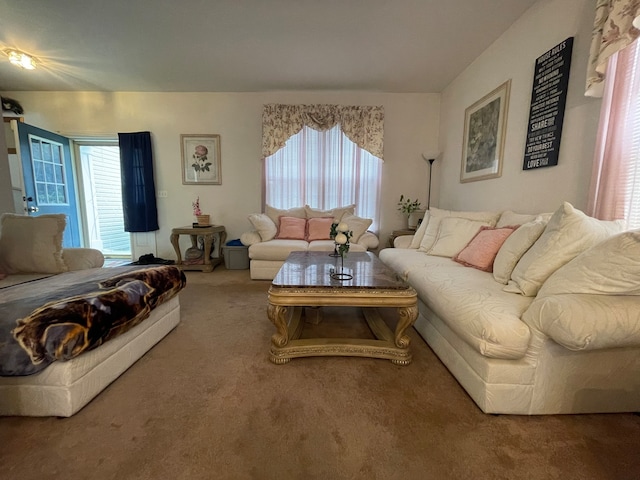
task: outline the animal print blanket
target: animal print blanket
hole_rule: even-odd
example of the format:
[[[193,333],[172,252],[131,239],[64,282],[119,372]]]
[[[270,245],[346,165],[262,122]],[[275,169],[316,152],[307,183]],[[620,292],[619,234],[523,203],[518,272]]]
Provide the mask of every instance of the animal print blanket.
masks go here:
[[[88,350],[95,348],[112,338],[129,330],[147,318],[155,307],[176,295],[186,284],[184,273],[176,266],[163,266],[144,268],[138,266],[94,269],[69,272],[0,290],[0,376],[17,376],[38,373],[55,360],[69,360]]]

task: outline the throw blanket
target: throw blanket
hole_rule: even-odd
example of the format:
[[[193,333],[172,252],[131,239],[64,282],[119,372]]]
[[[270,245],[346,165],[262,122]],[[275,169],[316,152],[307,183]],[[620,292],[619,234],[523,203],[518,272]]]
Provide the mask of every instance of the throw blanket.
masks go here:
[[[186,284],[186,279],[182,271],[174,265],[148,268],[128,267],[93,269],[66,273],[0,290],[0,376],[30,375],[39,372],[55,360],[69,360],[129,330],[147,318],[155,307],[176,295]]]

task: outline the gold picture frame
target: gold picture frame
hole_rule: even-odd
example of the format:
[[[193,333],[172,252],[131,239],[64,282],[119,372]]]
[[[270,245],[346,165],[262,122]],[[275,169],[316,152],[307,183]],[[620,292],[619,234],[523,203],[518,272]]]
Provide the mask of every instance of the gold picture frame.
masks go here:
[[[200,184],[204,184],[221,185],[222,181],[221,176],[221,146],[220,135],[216,134],[181,134],[182,183],[187,185]]]
[[[511,80],[508,80],[465,110],[464,131],[460,182],[463,183],[500,177],[502,172],[503,158]]]

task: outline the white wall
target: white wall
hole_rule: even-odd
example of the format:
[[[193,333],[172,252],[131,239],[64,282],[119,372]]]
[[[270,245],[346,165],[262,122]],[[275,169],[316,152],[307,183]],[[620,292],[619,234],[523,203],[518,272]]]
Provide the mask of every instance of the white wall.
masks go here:
[[[25,123],[63,134],[95,135],[122,132],[151,131],[155,158],[156,189],[168,191],[168,197],[158,199],[160,229],[156,236],[158,255],[164,258],[176,258],[168,238],[172,227],[188,225],[193,221],[191,202],[199,195],[202,211],[211,215],[213,223],[225,225],[230,240],[251,228],[246,215],[259,211],[261,206],[261,123],[262,105],[266,103],[329,103],[351,105],[383,105],[385,109],[385,159],[383,174],[380,238],[384,244],[391,230],[403,227],[405,219],[396,210],[396,202],[401,194],[426,201],[427,168],[420,153],[437,151],[440,95],[436,94],[398,94],[343,92],[221,93],[190,93],[4,92],[6,96],[17,99],[25,110]],[[222,185],[181,185],[180,134],[215,134],[221,134],[222,162]]]
[[[445,89],[441,101],[440,150],[444,153],[434,166],[434,178],[439,180],[434,192],[437,198],[432,205],[448,209],[469,210],[510,209],[525,213],[554,211],[564,199],[583,211],[586,207],[595,140],[601,101],[583,96],[591,30],[595,13],[593,0],[541,0],[530,9],[504,34]],[[575,36],[566,109],[558,165],[527,171],[522,170],[534,68],[536,58],[570,36]],[[512,79],[502,177],[461,184],[460,177],[465,109],[508,79]]]

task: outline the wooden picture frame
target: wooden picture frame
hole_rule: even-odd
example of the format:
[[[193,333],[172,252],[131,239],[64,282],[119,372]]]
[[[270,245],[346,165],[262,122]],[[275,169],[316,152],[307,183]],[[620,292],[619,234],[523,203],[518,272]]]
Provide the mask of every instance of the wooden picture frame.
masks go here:
[[[469,107],[465,111],[464,131],[460,182],[463,183],[500,177],[502,170],[507,119],[511,80],[508,80],[497,88]]]
[[[221,158],[220,135],[214,134],[181,134],[182,183],[187,185],[192,184],[204,184],[221,185]]]

